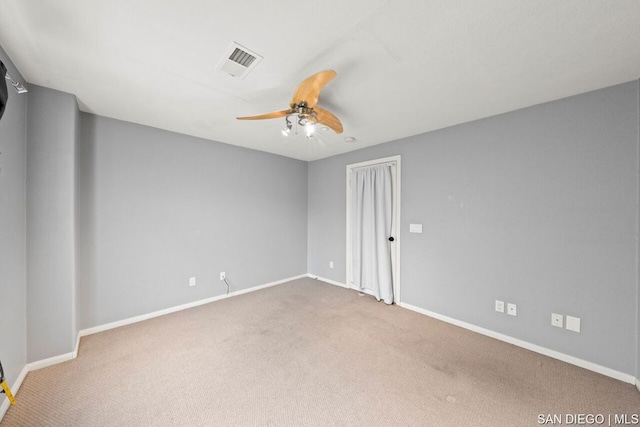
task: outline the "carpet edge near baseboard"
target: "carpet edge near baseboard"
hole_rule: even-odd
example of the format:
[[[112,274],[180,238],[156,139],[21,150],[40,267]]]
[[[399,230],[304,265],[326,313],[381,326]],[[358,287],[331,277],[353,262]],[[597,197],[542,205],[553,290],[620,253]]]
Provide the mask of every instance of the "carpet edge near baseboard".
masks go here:
[[[285,283],[291,281],[307,277],[306,273],[298,276],[291,277],[284,279],[229,293],[187,303],[141,315],[136,316],[113,322],[81,330],[78,334],[81,337],[139,322],[153,318],[176,312],[199,306],[213,302],[256,291]],[[75,349],[77,353],[78,348]]]
[[[34,370],[71,360],[77,357],[81,337],[153,318],[231,297],[255,291],[302,278],[309,278],[347,289],[352,289],[343,283],[319,276],[310,274],[304,274],[297,276],[234,292],[227,295],[216,296],[149,313],[86,329],[80,330],[77,335],[76,346],[73,352],[30,363],[24,366],[11,390],[16,394],[28,372]],[[634,384],[640,393],[640,379],[628,374],[546,348],[493,331],[411,305],[400,302],[398,306],[472,331],[493,338],[539,353],[544,355],[630,384]],[[0,407],[0,421],[2,420],[10,405],[6,396]]]
[[[33,362],[26,364],[23,368],[14,384],[11,388],[16,398],[19,389],[28,372],[43,368],[75,359],[77,357],[81,337],[127,325],[206,304],[216,301],[256,291],[295,280],[310,277],[307,273],[300,275],[233,292],[204,299],[180,305],[133,317],[81,330],[78,332],[74,351],[69,353],[64,354]],[[1,422],[10,405],[8,398],[5,397],[0,407],[0,420]]]
[[[397,305],[404,308],[463,328],[528,350],[580,367],[630,384],[635,384],[640,392],[640,381],[632,375],[622,372],[582,359],[525,341],[462,321],[411,305],[402,302]]]
[[[16,380],[11,388],[13,394],[16,396],[24,379],[29,371],[28,365],[25,365],[18,376]],[[1,422],[10,405],[9,399],[5,396],[1,405],[0,406],[0,420]]]
[[[591,362],[534,344],[515,338],[456,319],[415,306],[401,302],[398,302],[398,306],[435,319],[496,339],[559,360],[627,383],[635,385],[640,393],[640,379],[628,374]],[[308,277],[341,287],[351,289],[343,283],[318,276],[308,274]]]
[[[329,284],[348,289],[351,289],[346,284],[333,280],[319,276],[310,274],[307,274],[306,277],[316,280],[318,280]]]

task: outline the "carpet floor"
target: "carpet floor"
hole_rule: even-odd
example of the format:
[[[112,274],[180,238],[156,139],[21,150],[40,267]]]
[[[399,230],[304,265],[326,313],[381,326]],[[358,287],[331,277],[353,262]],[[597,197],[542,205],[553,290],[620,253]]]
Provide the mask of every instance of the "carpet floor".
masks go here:
[[[565,426],[578,414],[611,417],[611,426],[623,416],[631,422],[640,411],[640,393],[631,385],[398,307],[384,305],[367,296],[310,279],[302,279],[81,338],[77,359],[28,373],[17,395],[17,405],[8,409],[1,426],[365,426],[534,426],[551,416],[559,417]]]

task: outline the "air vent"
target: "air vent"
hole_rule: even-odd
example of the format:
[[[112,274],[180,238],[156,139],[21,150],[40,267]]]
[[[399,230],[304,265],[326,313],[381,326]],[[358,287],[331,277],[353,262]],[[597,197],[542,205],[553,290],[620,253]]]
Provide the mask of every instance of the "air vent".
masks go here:
[[[249,67],[256,57],[245,51],[239,48],[235,48],[229,59],[230,60],[240,65],[245,67]]]
[[[234,42],[233,42],[228,50],[226,54],[220,62],[217,68],[222,71],[227,73],[233,77],[243,79],[249,74],[262,59],[262,56]]]

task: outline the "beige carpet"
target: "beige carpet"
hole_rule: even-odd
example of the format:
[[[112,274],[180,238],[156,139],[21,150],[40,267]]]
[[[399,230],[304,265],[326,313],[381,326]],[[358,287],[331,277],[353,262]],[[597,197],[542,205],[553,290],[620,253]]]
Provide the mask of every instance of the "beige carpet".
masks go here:
[[[572,414],[636,414],[640,412],[640,394],[634,386],[393,306],[386,306],[371,298],[308,278],[82,338],[78,359],[29,373],[17,395],[17,406],[9,408],[1,426],[357,426],[533,426],[538,425],[538,414]]]

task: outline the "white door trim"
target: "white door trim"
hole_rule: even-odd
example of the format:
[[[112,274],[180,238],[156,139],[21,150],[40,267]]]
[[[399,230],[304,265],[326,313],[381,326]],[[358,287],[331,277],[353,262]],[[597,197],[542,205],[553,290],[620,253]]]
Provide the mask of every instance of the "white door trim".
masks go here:
[[[350,202],[351,192],[351,185],[350,180],[352,171],[359,168],[390,163],[395,166],[395,172],[393,175],[393,214],[394,218],[392,230],[392,234],[395,240],[392,246],[393,268],[392,274],[393,278],[394,302],[399,305],[401,301],[400,271],[401,221],[401,155],[387,157],[346,165],[346,274],[345,284],[350,288],[354,288],[352,281],[353,275],[351,261],[351,228],[350,224],[351,212]]]

